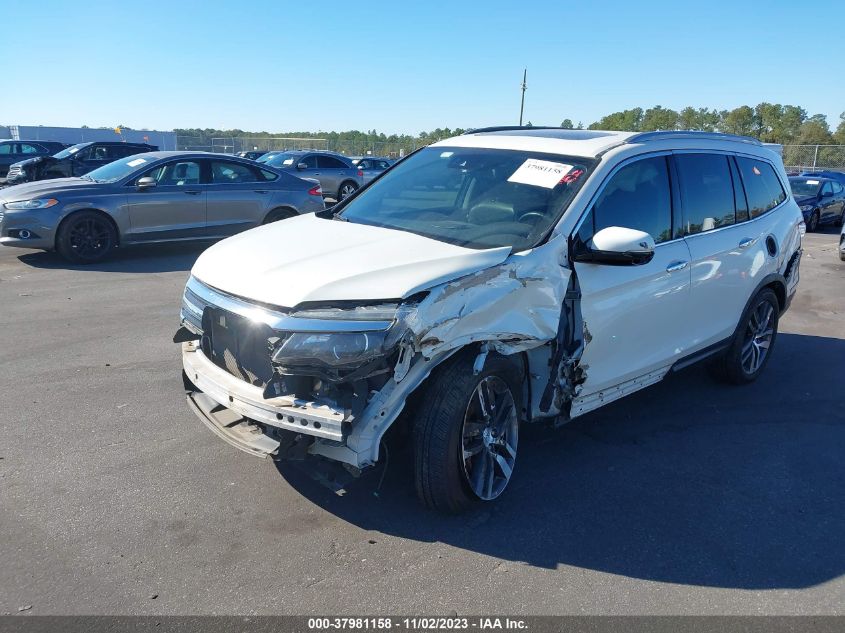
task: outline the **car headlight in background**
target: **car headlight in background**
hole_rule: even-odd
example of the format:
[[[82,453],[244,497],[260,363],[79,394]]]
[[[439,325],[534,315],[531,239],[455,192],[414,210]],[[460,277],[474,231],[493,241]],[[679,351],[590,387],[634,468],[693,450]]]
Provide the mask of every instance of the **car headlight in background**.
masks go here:
[[[47,199],[33,199],[29,200],[5,203],[5,208],[11,210],[23,210],[48,208],[58,204],[58,199],[49,198]]]

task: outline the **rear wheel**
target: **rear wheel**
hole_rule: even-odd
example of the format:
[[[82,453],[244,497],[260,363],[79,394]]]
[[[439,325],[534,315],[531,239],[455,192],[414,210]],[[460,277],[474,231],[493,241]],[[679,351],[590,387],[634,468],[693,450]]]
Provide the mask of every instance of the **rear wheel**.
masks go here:
[[[445,512],[457,513],[479,502],[492,501],[501,495],[510,481],[515,464],[518,443],[519,373],[511,363],[502,357],[490,357],[480,375],[473,375],[473,356],[463,355],[450,362],[430,378],[414,421],[414,452],[416,488],[421,501],[430,508]]]
[[[746,384],[755,381],[769,360],[777,334],[779,305],[776,295],[771,289],[767,288],[760,291],[749,305],[744,314],[728,350],[724,355],[714,361],[711,367],[717,377],[733,384]]]
[[[276,209],[269,212],[262,223],[264,225],[268,224],[292,217],[296,215],[296,212],[290,209],[284,208]]]
[[[356,191],[358,187],[356,183],[350,181],[346,181],[340,186],[338,194],[338,201],[342,200],[351,195]]]
[[[82,211],[72,215],[61,224],[58,231],[56,241],[56,250],[66,259],[71,262],[85,264],[94,263],[103,259],[109,255],[116,245],[117,237],[115,229],[112,223],[107,217],[100,213],[92,211]]]

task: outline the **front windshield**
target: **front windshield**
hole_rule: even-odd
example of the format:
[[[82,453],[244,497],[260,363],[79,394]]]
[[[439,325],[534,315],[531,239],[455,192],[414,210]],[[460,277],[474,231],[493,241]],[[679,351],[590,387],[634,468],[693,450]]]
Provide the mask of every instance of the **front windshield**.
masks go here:
[[[511,150],[447,147],[428,147],[408,157],[348,202],[340,213],[342,220],[402,230],[465,247],[480,249],[509,246],[518,251],[535,246],[555,224],[595,165],[592,159]]]
[[[137,154],[107,164],[90,172],[84,177],[99,183],[111,183],[116,182],[132,174],[152,162],[148,155],[144,154]]]
[[[66,158],[74,154],[90,144],[91,143],[80,143],[66,148],[55,154],[52,157],[60,159]]]
[[[790,186],[794,197],[799,198],[817,196],[819,190],[821,186],[821,181],[817,179],[793,178],[789,178]]]
[[[275,156],[278,155],[278,152],[267,152],[256,159],[256,162],[265,163],[267,162]]]
[[[284,168],[293,166],[297,163],[301,156],[301,154],[296,154],[289,152],[283,152],[272,156],[268,161],[262,161],[271,166]]]

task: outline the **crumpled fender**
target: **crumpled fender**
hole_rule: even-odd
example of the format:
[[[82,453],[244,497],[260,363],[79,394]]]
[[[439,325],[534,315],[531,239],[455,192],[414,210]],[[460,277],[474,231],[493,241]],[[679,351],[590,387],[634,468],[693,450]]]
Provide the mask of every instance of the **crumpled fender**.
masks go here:
[[[511,354],[537,347],[555,338],[558,331],[562,304],[571,273],[559,262],[560,253],[565,252],[561,237],[541,248],[510,256],[503,263],[434,287],[405,322],[414,336],[414,347],[428,359],[447,351],[478,341],[488,342],[490,347],[502,354]]]

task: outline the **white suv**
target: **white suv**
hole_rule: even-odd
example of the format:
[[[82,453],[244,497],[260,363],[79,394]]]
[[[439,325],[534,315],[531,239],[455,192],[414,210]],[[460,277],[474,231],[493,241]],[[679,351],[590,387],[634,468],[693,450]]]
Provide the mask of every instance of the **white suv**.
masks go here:
[[[716,374],[733,383],[753,382],[770,359],[779,319],[797,289],[803,216],[792,198],[781,160],[754,139],[709,133],[679,132],[628,133],[532,128],[490,128],[442,141],[414,153],[329,212],[300,216],[249,231],[212,246],[198,260],[186,287],[179,333],[188,401],[201,420],[222,439],[247,452],[276,459],[323,456],[356,472],[377,462],[384,433],[398,419],[411,427],[417,492],[426,506],[453,512],[499,496],[512,478],[521,422],[564,422],[658,381],[672,371],[707,358]]]

